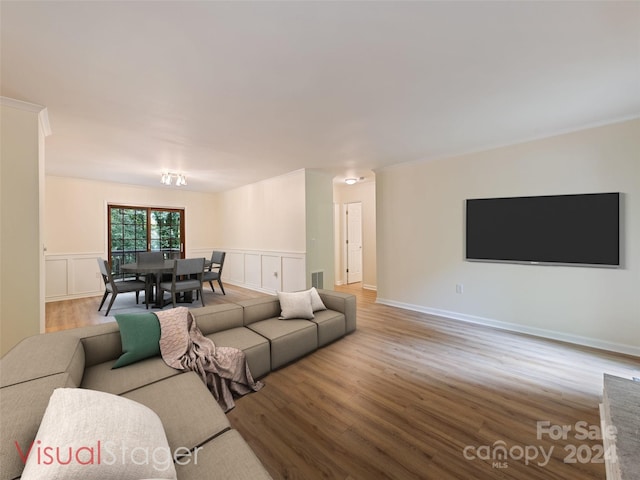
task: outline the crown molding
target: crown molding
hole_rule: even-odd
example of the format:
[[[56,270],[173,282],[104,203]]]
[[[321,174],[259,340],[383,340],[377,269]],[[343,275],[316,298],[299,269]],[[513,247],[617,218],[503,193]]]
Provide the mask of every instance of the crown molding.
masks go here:
[[[38,113],[44,109],[44,106],[11,98],[2,96],[0,96],[0,104],[14,108],[31,112]]]
[[[0,105],[9,107],[38,114],[40,125],[45,136],[49,136],[52,132],[49,120],[47,108],[41,105],[14,99],[8,97],[0,96]]]

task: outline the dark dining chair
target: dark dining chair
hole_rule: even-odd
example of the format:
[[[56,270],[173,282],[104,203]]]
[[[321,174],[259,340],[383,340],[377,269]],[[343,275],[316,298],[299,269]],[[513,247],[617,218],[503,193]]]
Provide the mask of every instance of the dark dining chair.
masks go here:
[[[202,293],[202,279],[204,270],[205,258],[196,258],[192,259],[178,259],[174,260],[174,264],[171,281],[162,281],[159,285],[160,288],[158,293],[160,301],[163,298],[165,290],[171,292],[171,298],[174,309],[176,306],[176,294],[179,293],[196,291],[201,300],[202,306],[204,306],[204,299]]]
[[[105,291],[101,302],[98,311],[100,311],[110,293],[112,296],[105,314],[107,316],[118,294],[128,292],[135,292],[136,296],[136,304],[139,304],[139,291],[146,291],[146,285],[144,281],[138,280],[124,280],[116,281],[112,275],[107,261],[101,258],[98,258],[98,263],[105,286]]]
[[[164,262],[164,256],[163,252],[157,251],[151,251],[147,252],[138,252],[137,256],[137,260],[138,264],[143,265],[155,264],[159,264]]]
[[[226,255],[226,252],[218,251],[213,251],[211,258],[211,263],[208,268],[203,275],[203,282],[208,282],[210,285],[213,292],[215,292],[213,281],[217,281],[222,291],[223,295],[226,295],[223,285],[221,281],[221,276],[223,268]]]

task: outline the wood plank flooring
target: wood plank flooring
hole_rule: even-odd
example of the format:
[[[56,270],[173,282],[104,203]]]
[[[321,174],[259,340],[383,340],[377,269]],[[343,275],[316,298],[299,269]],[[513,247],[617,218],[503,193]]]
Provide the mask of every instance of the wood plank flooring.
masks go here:
[[[262,378],[267,387],[237,400],[235,409],[227,415],[233,427],[239,430],[274,478],[279,479],[605,479],[600,439],[583,438],[588,430],[593,438],[599,425],[598,405],[602,394],[603,372],[626,377],[639,376],[639,359],[474,325],[376,304],[375,293],[356,286],[336,288],[358,295],[358,329],[354,333]],[[47,329],[69,328],[83,322],[97,323],[105,320],[96,312],[99,298],[47,304]],[[206,304],[254,297],[261,294],[229,285],[226,296],[207,292]],[[548,429],[538,429],[538,422],[547,422]],[[571,429],[564,434],[558,434],[563,426]]]

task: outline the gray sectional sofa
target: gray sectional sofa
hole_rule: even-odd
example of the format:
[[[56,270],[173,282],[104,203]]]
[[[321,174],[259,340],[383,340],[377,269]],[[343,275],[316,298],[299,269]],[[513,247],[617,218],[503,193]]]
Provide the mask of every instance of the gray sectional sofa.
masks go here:
[[[0,466],[0,480],[19,478],[23,474],[25,454],[35,438],[52,395],[57,388],[78,388],[104,392],[132,400],[149,408],[159,417],[171,452],[180,452],[186,455],[174,457],[174,466],[178,479],[253,479],[270,478],[269,474],[238,432],[232,428],[225,415],[198,375],[193,372],[183,373],[166,365],[161,357],[148,358],[121,368],[112,369],[113,362],[122,354],[120,333],[116,321],[104,324],[39,335],[23,340],[0,360]],[[313,319],[279,319],[281,308],[277,296],[261,297],[241,302],[191,309],[201,331],[218,345],[235,347],[244,350],[253,378],[258,378],[356,330],[356,301],[354,295],[319,289],[320,296],[327,309],[315,312]],[[113,422],[117,432],[119,418],[110,418],[110,410],[106,408],[101,422]],[[116,478],[106,470],[94,478]],[[94,470],[108,466],[90,465]],[[188,456],[197,452],[197,461]]]

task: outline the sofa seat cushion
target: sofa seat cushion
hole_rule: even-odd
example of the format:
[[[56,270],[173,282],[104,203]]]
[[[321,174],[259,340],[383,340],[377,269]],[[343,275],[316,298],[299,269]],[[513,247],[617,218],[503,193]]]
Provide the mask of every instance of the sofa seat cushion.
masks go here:
[[[240,327],[214,333],[207,336],[218,346],[233,347],[244,351],[251,373],[254,378],[258,378],[265,375],[270,372],[271,368],[270,348],[268,340],[264,337],[245,327]]]
[[[320,311],[316,311],[314,317],[311,321],[317,324],[318,332],[318,345],[319,347],[327,345],[329,343],[342,337],[346,334],[346,325],[345,316],[341,313],[331,310],[324,310]]]
[[[281,320],[278,318],[271,318],[249,324],[248,328],[263,336],[269,340],[271,348],[271,368],[276,369],[317,349],[318,345],[317,329],[316,324],[308,320]]]
[[[0,389],[0,448],[0,462],[3,479],[13,479],[20,476],[24,468],[24,463],[20,455],[20,451],[25,455],[35,438],[48,404],[50,396],[56,388],[76,386],[68,373],[53,375],[6,387]],[[15,442],[20,448],[19,452]]]
[[[230,425],[224,413],[207,387],[195,372],[187,372],[139,388],[124,394],[123,396],[146,406],[153,410],[160,417],[172,452],[183,452],[189,451],[229,429]]]
[[[120,395],[151,383],[180,374],[180,371],[168,366],[160,357],[154,357],[129,365],[124,368],[112,369],[114,361],[113,360],[96,365],[85,369],[84,375],[81,387],[110,393]]]
[[[201,480],[205,478],[209,480],[267,480],[272,478],[243,438],[236,430],[230,430],[208,442],[190,457],[186,457],[175,464],[179,480]]]

